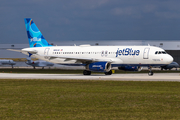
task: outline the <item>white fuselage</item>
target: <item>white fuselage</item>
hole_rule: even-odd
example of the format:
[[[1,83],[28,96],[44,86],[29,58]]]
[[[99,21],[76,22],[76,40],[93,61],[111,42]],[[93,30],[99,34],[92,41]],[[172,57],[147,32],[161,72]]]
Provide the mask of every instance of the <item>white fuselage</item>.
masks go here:
[[[105,61],[110,62],[113,67],[125,65],[133,65],[144,66],[165,65],[170,64],[173,60],[173,58],[162,49],[157,47],[151,46],[91,46],[85,45],[83,46],[62,46],[42,47],[38,47],[28,48],[22,49],[23,53],[27,54],[26,50],[27,51],[32,51],[36,53],[37,54],[33,54],[33,57],[50,62],[60,64],[69,64],[67,65],[74,64],[87,64],[89,60],[91,62]]]

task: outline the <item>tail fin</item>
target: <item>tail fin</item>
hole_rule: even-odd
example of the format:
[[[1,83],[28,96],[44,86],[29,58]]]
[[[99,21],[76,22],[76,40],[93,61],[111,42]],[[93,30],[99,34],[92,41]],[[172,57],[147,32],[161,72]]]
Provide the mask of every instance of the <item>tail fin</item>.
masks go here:
[[[45,39],[35,24],[31,18],[26,18],[24,19],[25,23],[26,29],[29,42],[30,47],[46,47],[53,46],[49,44]]]

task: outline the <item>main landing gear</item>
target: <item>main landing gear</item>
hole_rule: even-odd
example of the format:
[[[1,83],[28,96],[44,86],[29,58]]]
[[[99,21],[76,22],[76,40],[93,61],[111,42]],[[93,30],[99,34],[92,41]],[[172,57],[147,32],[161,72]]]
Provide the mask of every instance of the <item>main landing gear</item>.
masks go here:
[[[83,71],[83,75],[91,75],[91,71],[85,70]]]
[[[83,75],[91,75],[91,71],[85,70],[83,71]],[[110,72],[105,72],[105,75],[111,75],[112,74],[112,70],[108,71]]]
[[[111,75],[112,74],[112,70],[108,71],[110,72],[105,72],[105,75]]]
[[[149,76],[153,76],[154,73],[152,71],[152,67],[149,67],[149,71],[148,74]]]

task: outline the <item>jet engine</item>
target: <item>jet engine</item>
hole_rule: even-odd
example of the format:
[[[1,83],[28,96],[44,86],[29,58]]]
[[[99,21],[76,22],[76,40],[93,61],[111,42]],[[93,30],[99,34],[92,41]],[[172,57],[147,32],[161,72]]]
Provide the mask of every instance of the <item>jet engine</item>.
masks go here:
[[[93,62],[95,63],[91,63],[86,66],[86,69],[91,71],[100,72],[109,72],[111,69],[111,63],[107,62]]]

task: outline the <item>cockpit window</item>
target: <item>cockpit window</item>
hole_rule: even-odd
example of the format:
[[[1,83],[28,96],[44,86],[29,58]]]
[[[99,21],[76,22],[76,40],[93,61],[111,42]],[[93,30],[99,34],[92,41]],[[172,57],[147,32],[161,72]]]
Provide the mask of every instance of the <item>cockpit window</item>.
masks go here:
[[[164,54],[166,54],[166,52],[164,51],[161,52]]]
[[[164,51],[156,51],[155,54],[168,54]]]

